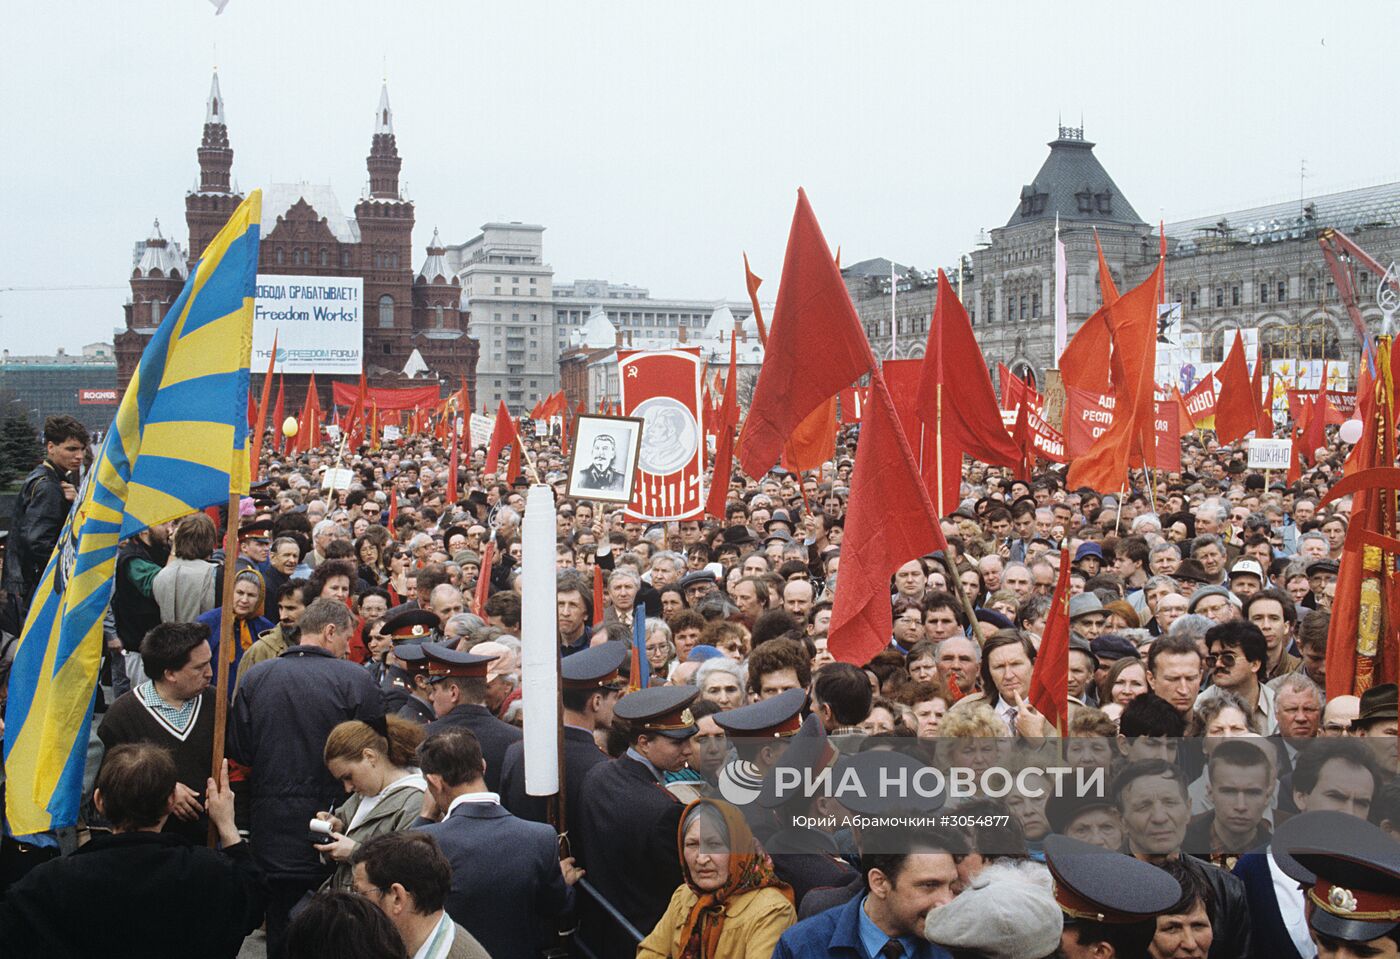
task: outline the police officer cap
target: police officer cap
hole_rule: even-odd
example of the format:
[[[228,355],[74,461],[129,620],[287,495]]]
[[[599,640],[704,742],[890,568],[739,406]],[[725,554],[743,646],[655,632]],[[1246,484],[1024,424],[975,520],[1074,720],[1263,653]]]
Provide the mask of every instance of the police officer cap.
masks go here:
[[[239,527],[237,536],[240,541],[255,538],[268,539],[274,524],[271,520],[257,520],[243,524]]]
[[[428,672],[433,681],[449,678],[487,678],[487,664],[495,660],[496,656],[485,656],[458,651],[440,643],[423,643],[421,647],[428,661]]]
[[[1369,823],[1355,817],[1341,815],[1327,819],[1310,817],[1290,838],[1285,851],[1303,868],[1315,873],[1315,881],[1305,894],[1311,905],[1310,925],[1318,934],[1352,943],[1366,943],[1394,933],[1400,926],[1400,843]]]
[[[833,781],[842,785],[839,801],[843,807],[863,815],[885,815],[927,813],[941,808],[947,798],[943,789],[934,790],[937,785],[934,777],[924,772],[929,766],[911,755],[891,749],[870,749],[840,757],[833,771]],[[859,783],[859,788],[845,788],[849,784]]]
[[[1125,924],[1154,921],[1155,916],[1168,910],[1180,900],[1182,891],[1178,881],[1158,867],[1126,855],[1059,835],[1050,835],[1044,843],[1046,862],[1055,880],[1055,897],[1068,923],[1074,921]]]
[[[394,657],[402,663],[405,670],[412,675],[426,674],[428,670],[428,663],[427,658],[419,643],[409,641],[395,646],[393,652]]]
[[[771,809],[779,806],[803,793],[801,783],[832,764],[839,755],[829,742],[820,719],[812,713],[805,720],[776,765],[765,773],[758,800],[761,806]],[[800,776],[799,786],[795,789],[785,783],[780,787],[778,777],[780,770],[788,777],[794,769]]]
[[[390,637],[396,645],[402,642],[421,642],[430,638],[439,627],[441,622],[440,618],[430,610],[418,609],[409,609],[398,613],[384,621],[381,627],[381,633]]]
[[[728,733],[737,737],[774,738],[794,736],[801,726],[800,713],[807,700],[806,689],[794,688],[768,699],[718,713],[713,716],[715,723]]]
[[[699,696],[699,690],[693,687],[658,686],[639,690],[623,696],[617,703],[614,710],[615,717],[629,722],[643,732],[662,735],[675,739],[688,739],[698,731],[688,706]]]
[[[620,668],[629,655],[628,645],[617,640],[586,648],[563,659],[561,667],[561,677],[564,687],[576,689],[602,689],[618,683]]]

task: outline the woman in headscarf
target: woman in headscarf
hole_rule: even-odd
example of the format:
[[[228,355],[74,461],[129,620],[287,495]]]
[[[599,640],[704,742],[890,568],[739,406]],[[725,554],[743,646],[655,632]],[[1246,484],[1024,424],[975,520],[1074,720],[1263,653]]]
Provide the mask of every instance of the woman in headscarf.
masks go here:
[[[215,680],[217,681],[222,622],[225,615],[232,615],[234,619],[232,635],[234,643],[229,675],[228,692],[231,701],[235,688],[233,680],[243,654],[261,635],[276,625],[264,615],[265,587],[261,575],[254,570],[246,569],[238,573],[234,585],[231,607],[219,607],[199,616],[196,621],[208,625],[211,631],[210,645],[215,665]]]
[[[796,921],[792,889],[776,878],[770,857],[759,847],[739,810],[722,800],[702,799],[689,803],[682,817],[677,839],[686,883],[677,888],[664,915],[638,947],[637,959],[769,959],[781,934]]]

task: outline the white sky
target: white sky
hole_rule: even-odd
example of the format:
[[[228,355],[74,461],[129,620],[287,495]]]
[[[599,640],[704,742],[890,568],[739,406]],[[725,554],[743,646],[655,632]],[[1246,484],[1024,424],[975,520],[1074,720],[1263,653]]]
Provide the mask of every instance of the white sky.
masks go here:
[[[546,224],[545,253],[559,280],[587,277],[639,284],[660,296],[743,298],[742,249],[774,297],[796,188],[805,186],[831,245],[841,244],[845,264],[880,255],[929,269],[969,250],[979,230],[1004,224],[1045,156],[1059,116],[1098,143],[1097,154],[1141,217],[1172,220],[1298,197],[1300,160],[1306,159],[1308,194],[1400,179],[1400,119],[1388,115],[1400,6],[1387,2],[1124,3],[874,2],[500,2],[324,0],[231,0],[221,17],[203,0],[56,0],[8,10],[0,114],[0,288],[100,286],[108,289],[0,293],[0,347],[27,354],[110,339],[121,318],[133,242],[146,237],[153,217],[184,243],[183,197],[192,184],[211,69],[217,58],[240,187],[303,180],[332,183],[347,215],[360,193],[385,61],[405,184],[416,205],[415,269],[435,225],[449,243],[467,240],[489,219]]]

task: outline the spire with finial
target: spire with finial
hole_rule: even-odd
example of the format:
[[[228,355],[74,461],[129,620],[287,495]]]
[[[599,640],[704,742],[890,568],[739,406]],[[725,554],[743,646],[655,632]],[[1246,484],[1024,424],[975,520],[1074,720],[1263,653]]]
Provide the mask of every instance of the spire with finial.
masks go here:
[[[436,282],[451,284],[456,284],[458,280],[449,268],[445,258],[446,248],[440,239],[439,231],[435,228],[432,238],[427,247],[427,257],[418,273],[419,280],[430,284]]]
[[[402,160],[398,157],[386,82],[382,87],[376,118],[371,152],[367,159],[367,165],[370,176],[370,198],[375,199],[399,200],[400,196],[398,178]]]
[[[229,142],[226,123],[225,104],[221,94],[217,69],[215,69],[211,83],[202,138],[198,153],[200,176],[199,193],[230,193],[230,177],[233,155]]]

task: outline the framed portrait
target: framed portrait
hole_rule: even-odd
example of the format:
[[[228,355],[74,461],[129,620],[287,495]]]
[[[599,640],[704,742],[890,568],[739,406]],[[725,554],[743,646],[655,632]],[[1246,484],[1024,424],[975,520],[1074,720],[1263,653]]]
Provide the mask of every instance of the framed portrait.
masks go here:
[[[567,496],[575,498],[627,504],[631,500],[644,420],[638,417],[610,417],[583,415],[578,417],[568,474]]]

